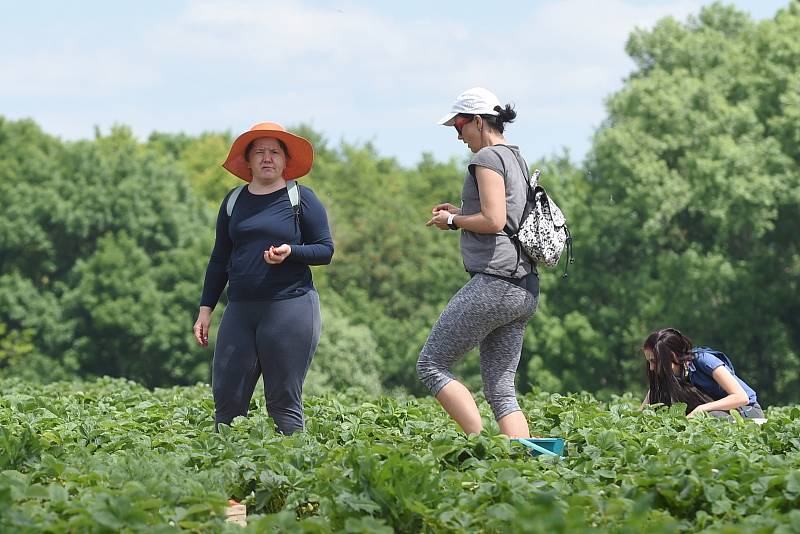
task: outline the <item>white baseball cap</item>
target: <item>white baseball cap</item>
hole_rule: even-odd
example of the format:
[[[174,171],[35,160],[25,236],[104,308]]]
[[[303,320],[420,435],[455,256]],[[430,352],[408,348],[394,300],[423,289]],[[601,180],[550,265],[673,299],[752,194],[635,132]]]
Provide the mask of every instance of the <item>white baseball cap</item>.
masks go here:
[[[494,108],[501,105],[497,96],[487,89],[480,87],[475,87],[465,91],[458,96],[452,106],[450,112],[439,120],[437,124],[448,126],[453,126],[457,114],[490,115],[498,115],[498,113]]]

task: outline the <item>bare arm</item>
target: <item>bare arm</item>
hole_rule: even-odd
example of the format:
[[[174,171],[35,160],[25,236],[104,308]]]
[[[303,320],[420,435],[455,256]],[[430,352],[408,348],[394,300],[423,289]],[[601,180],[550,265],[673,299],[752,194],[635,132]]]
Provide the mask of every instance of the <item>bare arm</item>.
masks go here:
[[[712,376],[717,383],[725,390],[728,395],[718,400],[700,405],[689,414],[690,417],[697,412],[702,411],[706,411],[721,410],[725,411],[737,408],[748,404],[749,398],[745,391],[736,379],[723,364],[713,371]]]
[[[456,215],[453,220],[454,224],[460,228],[477,233],[492,234],[502,231],[506,223],[506,199],[505,184],[502,176],[493,170],[484,167],[476,166],[475,170],[480,198],[481,208],[480,212],[470,215]],[[425,225],[430,226],[434,225],[441,229],[448,229],[447,219],[451,212],[444,210],[435,212],[433,217]]]
[[[649,388],[644,399],[639,409],[640,411],[644,409],[645,406],[650,404],[650,391]]]

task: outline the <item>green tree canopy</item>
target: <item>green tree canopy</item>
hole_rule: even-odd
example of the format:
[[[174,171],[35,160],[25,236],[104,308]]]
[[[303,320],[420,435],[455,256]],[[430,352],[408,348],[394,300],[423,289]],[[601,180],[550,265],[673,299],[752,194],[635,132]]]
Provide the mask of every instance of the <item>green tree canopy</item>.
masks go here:
[[[560,269],[541,272],[541,307],[527,329],[518,379],[520,389],[610,392],[643,389],[641,342],[651,330],[671,324],[698,342],[726,351],[766,404],[800,400],[800,302],[797,298],[800,263],[796,236],[800,219],[800,8],[795,2],[771,20],[756,22],[732,8],[715,3],[683,23],[669,18],[631,35],[626,48],[636,66],[620,90],[607,99],[608,114],[583,165],[574,165],[566,154],[543,158],[510,128],[507,136],[543,171],[541,181],[566,212],[575,238],[576,261],[568,281],[560,280]],[[8,201],[0,216],[0,373],[58,378],[71,375],[123,375],[152,386],[208,380],[211,351],[194,346],[191,332],[221,199],[239,181],[220,169],[232,137],[230,133],[154,134],[141,143],[123,126],[84,142],[63,142],[44,133],[32,122],[0,120],[0,196]],[[467,278],[458,250],[458,234],[424,227],[433,204],[458,201],[467,161],[438,162],[428,153],[410,168],[377,153],[372,145],[333,144],[305,125],[292,129],[314,142],[314,171],[301,182],[314,189],[328,210],[336,248],[332,265],[313,268],[326,325],[308,386],[317,392],[356,386],[373,393],[396,388],[425,393],[415,374],[415,361],[437,315]],[[477,358],[470,357],[457,368],[469,384],[477,385]],[[215,329],[226,304],[224,296],[214,316]]]
[[[632,357],[649,331],[669,324],[679,328],[699,343],[713,345],[730,354],[740,374],[755,386],[767,403],[796,399],[800,380],[800,336],[797,290],[800,267],[796,234],[799,227],[800,173],[799,124],[800,65],[800,9],[795,3],[771,20],[757,23],[732,8],[715,3],[683,24],[666,18],[649,31],[636,31],[626,46],[638,67],[621,90],[608,99],[608,118],[595,137],[585,179],[589,194],[571,210],[579,228],[580,267],[574,284],[558,299],[557,312],[564,324],[571,313],[581,313],[588,321],[589,331],[602,333],[606,362],[580,381],[585,387],[621,389],[637,378],[644,363]]]

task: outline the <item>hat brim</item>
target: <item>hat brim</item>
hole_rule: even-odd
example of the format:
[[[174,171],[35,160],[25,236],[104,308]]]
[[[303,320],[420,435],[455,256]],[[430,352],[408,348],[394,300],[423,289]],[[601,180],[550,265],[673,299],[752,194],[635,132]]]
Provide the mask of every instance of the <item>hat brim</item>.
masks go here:
[[[456,118],[459,114],[458,112],[451,112],[446,115],[439,120],[438,124],[446,126],[453,126]]]
[[[283,142],[288,150],[286,165],[283,172],[283,178],[289,180],[297,179],[308,174],[312,168],[314,155],[311,143],[304,138],[281,129],[259,128],[258,125],[252,129],[240,135],[234,142],[225,161],[222,166],[234,175],[247,182],[252,182],[252,175],[244,154],[247,147],[254,140],[260,138],[274,138]]]

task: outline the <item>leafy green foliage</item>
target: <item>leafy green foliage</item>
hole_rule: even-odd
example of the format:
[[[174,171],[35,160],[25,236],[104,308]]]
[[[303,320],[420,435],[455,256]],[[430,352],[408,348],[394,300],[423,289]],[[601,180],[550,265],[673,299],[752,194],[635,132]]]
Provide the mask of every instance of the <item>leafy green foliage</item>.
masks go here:
[[[3,249],[0,261],[0,301],[3,305],[2,320],[10,330],[29,332],[34,346],[30,351],[42,379],[57,378],[69,373],[128,375],[150,383],[187,383],[207,379],[208,369],[184,332],[193,321],[196,281],[202,277],[203,263],[196,261],[208,244],[206,229],[213,223],[201,203],[197,201],[172,160],[140,146],[127,129],[119,128],[90,142],[65,144],[44,136],[31,122],[0,122],[0,193],[12,203],[0,219],[0,241]]]
[[[304,385],[304,391],[309,394],[319,394],[341,391],[351,387],[359,389],[363,392],[375,395],[380,393],[382,388],[381,365],[382,361],[380,352],[369,328],[362,325],[354,325],[342,314],[333,307],[329,306],[323,310],[323,327],[326,335],[322,336]]]
[[[725,351],[765,405],[800,401],[800,258],[796,236],[800,221],[800,44],[800,8],[795,1],[771,20],[756,22],[732,8],[715,3],[685,22],[665,18],[651,29],[633,32],[626,47],[637,68],[607,103],[608,117],[596,133],[590,155],[579,167],[565,154],[542,159],[509,127],[508,136],[542,172],[542,182],[568,215],[578,257],[567,283],[558,272],[541,270],[541,304],[526,333],[518,377],[519,390],[590,391],[603,395],[642,389],[643,361],[638,349],[647,332],[670,324],[698,342]],[[154,134],[140,143],[123,127],[89,141],[66,143],[45,134],[33,122],[0,120],[0,194],[7,202],[0,223],[0,375],[49,380],[78,376],[122,375],[153,387],[209,381],[211,350],[195,347],[191,336],[205,265],[213,243],[214,221],[224,194],[239,181],[220,169],[232,137],[230,133]],[[466,161],[438,162],[428,153],[409,169],[377,153],[371,145],[331,144],[322,135],[303,125],[293,129],[313,141],[316,166],[303,183],[313,188],[328,210],[336,251],[331,265],[313,269],[325,319],[319,353],[309,376],[309,391],[323,392],[355,386],[372,393],[400,389],[417,394],[426,393],[415,375],[415,360],[437,315],[467,278],[458,251],[458,234],[424,227],[432,206],[441,202],[458,203]],[[477,358],[470,354],[456,369],[467,384],[478,388]],[[211,343],[226,303],[224,296],[213,316]]]
[[[239,527],[224,525],[222,512],[228,497],[245,502],[249,512],[247,532],[279,531],[292,532],[572,532],[598,529],[607,532],[684,532],[707,531],[790,532],[797,526],[800,495],[800,407],[771,408],[763,427],[740,419],[733,423],[708,417],[687,420],[679,408],[639,410],[630,395],[603,404],[588,394],[568,395],[530,394],[520,399],[534,434],[566,437],[566,459],[528,456],[526,449],[489,430],[472,437],[463,436],[433,399],[336,394],[306,399],[307,431],[286,437],[276,433],[261,400],[249,416],[213,432],[213,403],[208,386],[148,390],[129,381],[103,379],[93,382],[62,382],[38,387],[16,380],[0,380],[0,531],[35,532],[47,525],[47,532],[157,531],[244,532]],[[485,419],[491,418],[487,405],[481,401]]]

